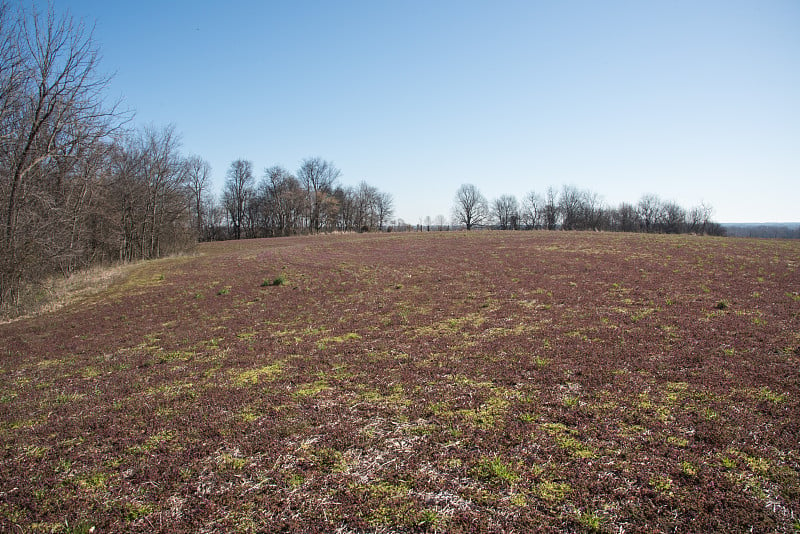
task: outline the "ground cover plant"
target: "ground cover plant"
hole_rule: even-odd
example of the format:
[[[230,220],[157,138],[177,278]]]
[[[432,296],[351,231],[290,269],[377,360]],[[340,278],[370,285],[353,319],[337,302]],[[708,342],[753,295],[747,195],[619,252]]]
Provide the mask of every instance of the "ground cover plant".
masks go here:
[[[103,291],[76,301],[57,311],[0,325],[0,530],[34,532],[518,532],[541,531],[608,532],[725,531],[796,532],[800,526],[800,243],[682,236],[553,232],[473,232],[300,237],[205,244],[197,256],[145,262]]]

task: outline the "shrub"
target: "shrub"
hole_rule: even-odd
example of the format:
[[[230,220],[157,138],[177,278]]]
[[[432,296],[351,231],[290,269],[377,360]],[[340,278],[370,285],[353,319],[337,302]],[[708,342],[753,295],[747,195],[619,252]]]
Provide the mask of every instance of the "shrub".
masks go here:
[[[286,283],[286,279],[281,275],[272,280],[266,279],[262,282],[261,287],[275,286],[281,286]]]

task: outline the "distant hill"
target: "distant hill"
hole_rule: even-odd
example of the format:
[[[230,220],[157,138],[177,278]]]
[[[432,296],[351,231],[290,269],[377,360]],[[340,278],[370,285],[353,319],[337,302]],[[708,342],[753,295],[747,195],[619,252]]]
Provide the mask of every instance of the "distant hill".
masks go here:
[[[792,222],[788,223],[724,223],[720,225],[725,229],[727,236],[742,237],[800,239],[800,222]]]

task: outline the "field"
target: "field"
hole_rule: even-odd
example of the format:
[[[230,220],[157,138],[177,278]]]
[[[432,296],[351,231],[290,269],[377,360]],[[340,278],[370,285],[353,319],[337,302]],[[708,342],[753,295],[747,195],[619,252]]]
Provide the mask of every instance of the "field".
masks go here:
[[[0,325],[0,531],[9,532],[673,532],[797,532],[800,528],[800,241],[563,232],[458,232],[305,237],[206,244],[193,256],[138,264],[109,288],[53,312]]]

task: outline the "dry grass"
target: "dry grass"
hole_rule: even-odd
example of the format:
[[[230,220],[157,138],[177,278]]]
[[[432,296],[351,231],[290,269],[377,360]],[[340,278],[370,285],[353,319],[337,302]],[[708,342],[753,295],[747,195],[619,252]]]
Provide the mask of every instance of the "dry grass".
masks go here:
[[[78,303],[103,292],[116,282],[124,280],[137,271],[148,272],[164,263],[191,258],[195,254],[181,254],[158,260],[130,262],[112,265],[99,265],[76,271],[65,276],[60,274],[51,276],[39,283],[26,285],[21,290],[18,305],[0,307],[0,325],[26,318],[31,318],[44,313],[51,313],[72,304]]]
[[[29,285],[22,288],[18,305],[3,307],[0,311],[0,324],[6,323],[33,317],[39,314],[53,312],[68,305],[104,291],[115,281],[119,279],[136,266],[136,262],[111,266],[96,266],[67,275],[55,275],[36,285]]]

